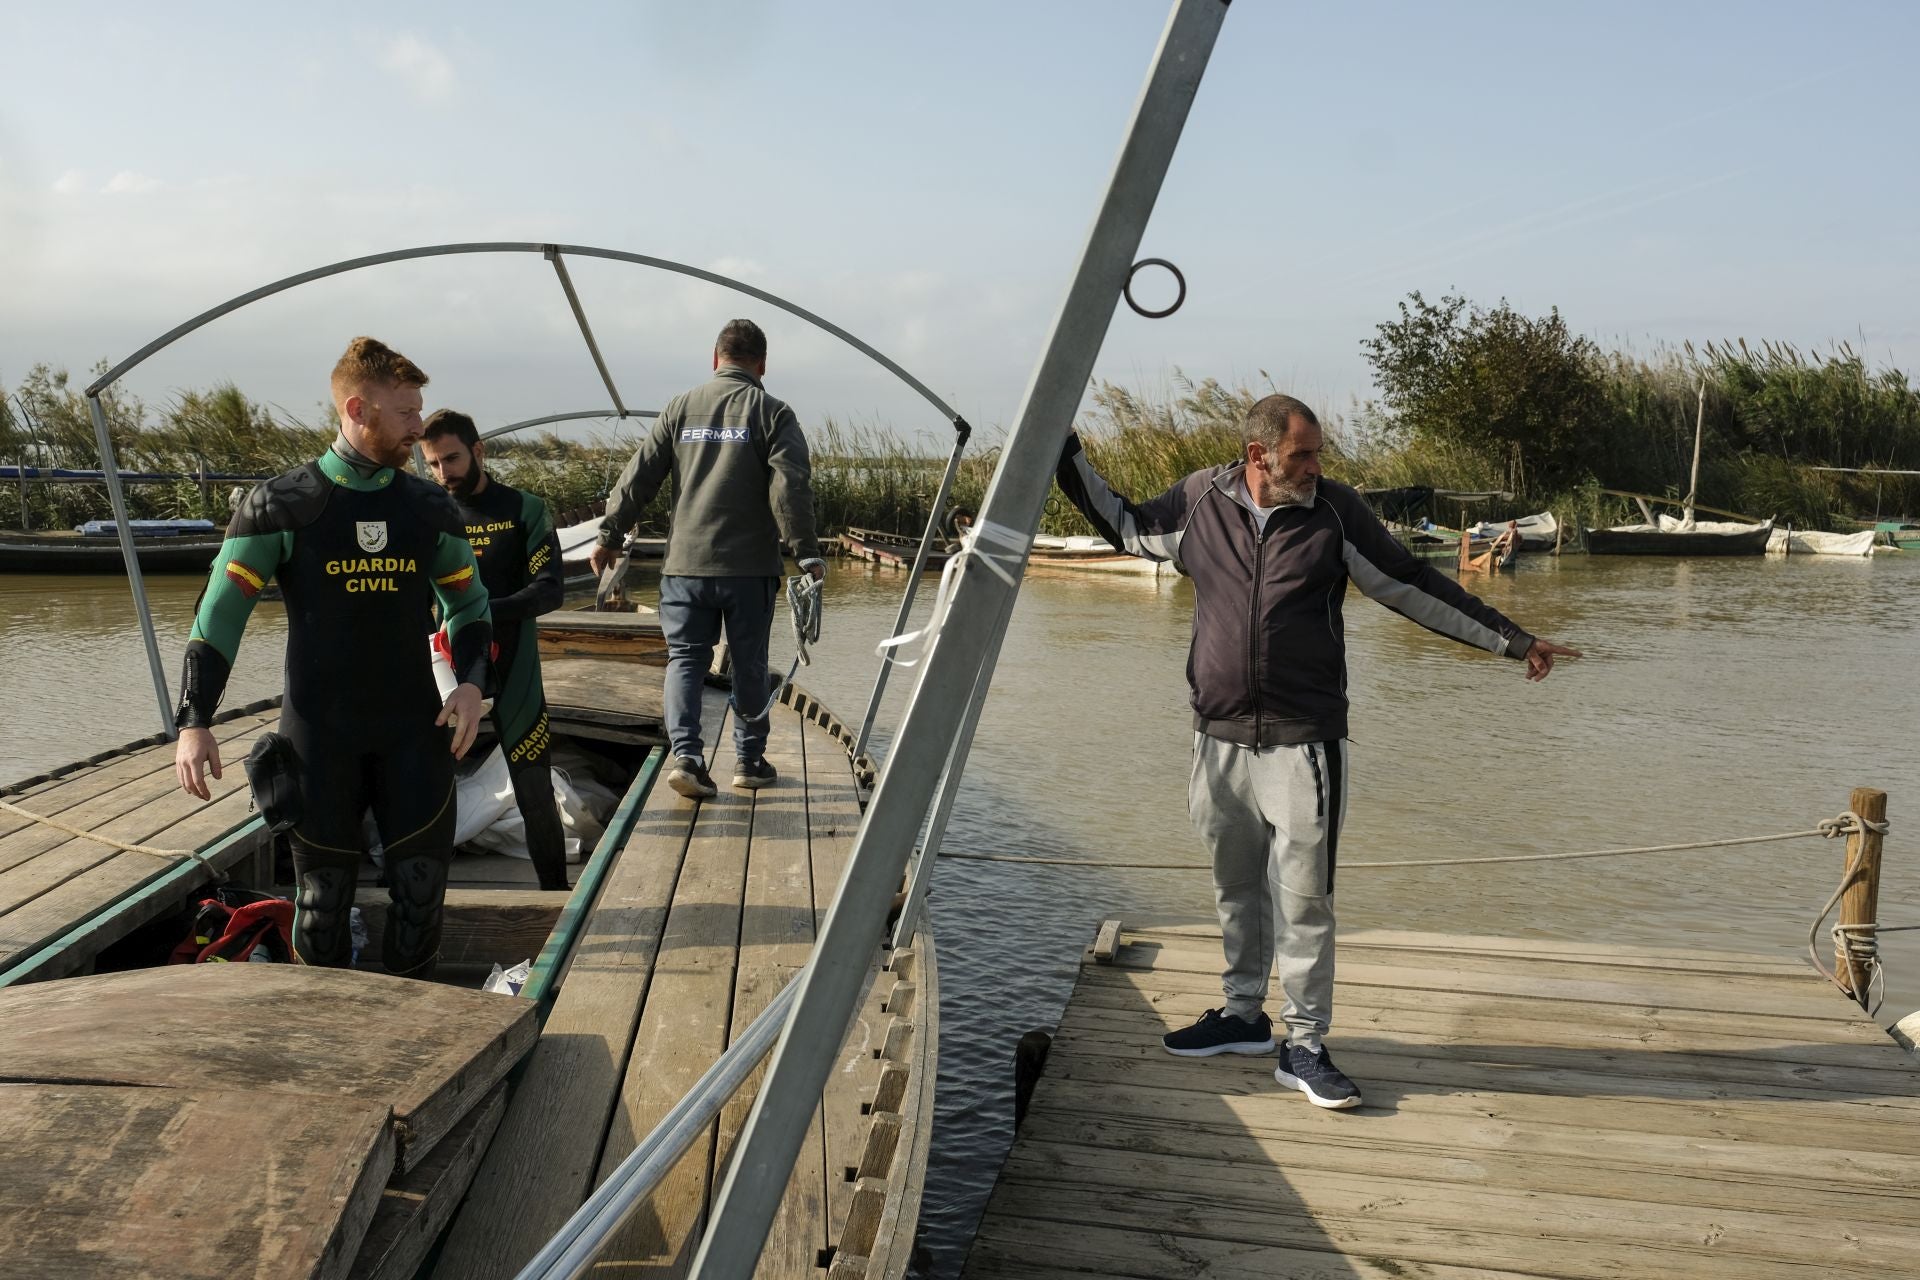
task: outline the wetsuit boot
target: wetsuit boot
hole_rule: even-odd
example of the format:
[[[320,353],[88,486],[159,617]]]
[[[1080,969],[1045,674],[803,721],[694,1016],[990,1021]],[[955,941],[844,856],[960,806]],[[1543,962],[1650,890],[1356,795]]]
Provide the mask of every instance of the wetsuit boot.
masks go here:
[[[387,972],[399,976],[430,980],[436,967],[443,924],[448,862],[444,857],[414,856],[391,861],[386,869],[391,902],[382,947],[382,964]]]
[[[293,947],[301,962],[308,965],[346,968],[352,964],[351,912],[358,876],[353,868],[335,865],[308,865],[299,869],[293,937]]]

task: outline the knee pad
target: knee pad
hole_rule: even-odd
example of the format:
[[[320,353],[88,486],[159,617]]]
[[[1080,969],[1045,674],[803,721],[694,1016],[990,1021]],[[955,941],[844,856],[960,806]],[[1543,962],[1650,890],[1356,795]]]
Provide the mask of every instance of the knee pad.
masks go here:
[[[400,976],[430,978],[438,955],[448,868],[447,862],[433,857],[413,857],[396,860],[386,867],[391,902],[382,944],[382,965],[390,973]]]
[[[293,947],[301,962],[309,965],[331,967],[348,967],[353,960],[350,915],[357,885],[357,874],[353,868],[335,866],[306,867],[299,871],[293,934]]]

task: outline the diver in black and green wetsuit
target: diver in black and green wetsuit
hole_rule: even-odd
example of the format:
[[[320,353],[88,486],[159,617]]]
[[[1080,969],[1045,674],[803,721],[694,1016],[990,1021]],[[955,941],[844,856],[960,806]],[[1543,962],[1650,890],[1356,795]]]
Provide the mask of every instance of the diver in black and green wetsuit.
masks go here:
[[[293,948],[305,964],[344,966],[351,962],[350,912],[366,841],[362,818],[370,811],[379,831],[392,904],[383,938],[382,965],[393,974],[428,976],[437,955],[454,820],[453,761],[465,753],[477,730],[492,641],[488,603],[458,511],[440,490],[402,470],[420,433],[421,388],[428,379],[411,361],[371,338],[356,338],[333,372],[333,392],[342,432],[327,455],[257,487],[236,512],[196,613],[186,655],[176,768],[183,790],[207,799],[203,768],[222,774],[218,749],[209,730],[250,612],[266,583],[279,579],[289,620],[280,733],[289,741],[300,814],[290,832],[297,886]],[[432,677],[429,644],[436,602],[451,641],[459,688],[442,703]]]
[[[494,718],[526,833],[529,853],[542,890],[567,889],[564,835],[552,784],[549,724],[537,648],[536,617],[560,607],[564,593],[560,546],[545,504],[538,496],[511,487],[489,475],[484,467],[485,446],[470,415],[442,408],[425,420],[420,447],[428,467],[458,504],[490,602],[496,640]]]

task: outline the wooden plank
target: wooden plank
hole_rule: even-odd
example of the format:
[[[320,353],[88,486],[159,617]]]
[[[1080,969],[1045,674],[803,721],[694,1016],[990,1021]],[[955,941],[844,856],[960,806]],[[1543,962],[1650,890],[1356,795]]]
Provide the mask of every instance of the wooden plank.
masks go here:
[[[1622,1044],[1543,1045],[1521,1038],[1463,1036],[1451,1031],[1424,1031],[1396,1022],[1380,1027],[1382,1034],[1361,1036],[1348,1032],[1329,1037],[1329,1045],[1356,1045],[1372,1051],[1515,1066],[1579,1070],[1648,1079],[1711,1080],[1720,1084],[1806,1090],[1823,1095],[1855,1094],[1908,1099],[1920,1094],[1920,1062],[1903,1053],[1889,1036],[1884,1054],[1857,1049],[1858,1062],[1842,1065],[1818,1065],[1773,1059],[1762,1053],[1718,1053],[1687,1049],[1651,1051]],[[1077,1033],[1076,1043],[1100,1044],[1111,1055],[1149,1057],[1164,1054],[1159,1038],[1180,1022],[1154,1013],[1071,1008],[1061,1022],[1061,1031]]]
[[[511,1095],[508,1112],[453,1223],[437,1268],[441,1274],[481,1280],[513,1277],[591,1193],[609,1120],[616,1102],[687,849],[695,807],[663,785],[653,787],[585,923],[539,1041]],[[726,697],[710,690],[703,700],[703,720],[720,724]]]
[[[446,964],[512,964],[538,955],[567,901],[570,892],[566,890],[449,888],[446,893],[440,959]],[[368,933],[367,954],[379,956],[390,899],[386,890],[362,888],[355,897]]]
[[[0,989],[0,1079],[165,1086],[191,1080],[196,1086],[356,1099],[391,1105],[401,1137],[401,1167],[411,1169],[522,1055],[536,1034],[534,1010],[513,998],[372,974],[286,964],[178,965]]]
[[[506,1084],[496,1085],[435,1147],[431,1154],[411,1171],[393,1179],[385,1189],[349,1273],[350,1280],[411,1280],[465,1193],[506,1108]]]
[[[30,812],[58,819],[67,824],[92,829],[179,790],[173,767],[172,745],[156,748],[100,766],[75,781],[27,797],[3,797]],[[0,813],[0,872],[5,872],[74,838],[68,832],[12,814]],[[274,721],[247,716],[219,726],[215,731],[224,753],[236,756],[224,782],[232,780],[234,773],[244,774],[241,764],[254,736]]]
[[[1694,971],[1717,972],[1722,971],[1803,973],[1807,966],[1803,946],[1785,946],[1768,953],[1700,948],[1657,947],[1639,944],[1607,944],[1555,937],[1532,938],[1442,934],[1402,930],[1342,930],[1340,944],[1367,947],[1387,947],[1453,954],[1513,955],[1571,960],[1586,958],[1604,959],[1609,963],[1644,965],[1648,967],[1687,967]],[[1215,925],[1211,935],[1217,940],[1219,932]]]
[[[115,847],[38,823],[14,836],[14,851],[21,855],[0,872],[0,913],[12,910],[72,876],[115,855]],[[165,775],[146,778],[115,790],[128,792],[129,806],[122,808],[105,800],[90,802],[57,815],[65,822],[112,839],[133,843],[151,843],[159,832],[211,803],[181,792],[169,769]],[[222,779],[206,779],[213,801],[246,792],[244,769],[230,768]]]
[[[690,840],[618,1100],[611,1115],[594,1184],[601,1184],[724,1051],[728,1036],[754,807],[753,794],[722,785],[715,797],[698,803]],[[704,1216],[712,1151],[712,1129],[695,1141],[602,1254],[601,1266],[640,1267],[664,1277],[686,1274]],[[718,717],[710,731],[716,744],[730,743],[726,717]]]
[[[1883,1044],[1887,1036],[1881,1028],[1865,1018],[1816,1018],[1744,1013],[1733,1019],[1718,1010],[1537,998],[1518,992],[1452,991],[1346,981],[1337,971],[1334,992],[1335,1019],[1343,1022],[1349,1009],[1420,1009],[1438,1012],[1487,1011],[1544,1020],[1615,1027],[1750,1034],[1821,1044]],[[1143,1000],[1156,1005],[1207,1008],[1220,1004],[1220,984],[1197,975],[1103,967],[1083,969],[1074,999],[1096,1004],[1130,1007]]]
[[[1404,1258],[1347,1256],[1317,1248],[1264,1245],[1187,1234],[1076,1224],[1071,1228],[1072,1248],[1061,1249],[1063,1234],[1057,1223],[989,1215],[972,1244],[964,1272],[965,1280],[1081,1280],[1089,1275],[1137,1280],[1164,1280],[1172,1276],[1203,1276],[1210,1280],[1423,1280],[1530,1280],[1538,1273],[1416,1262]]]
[[[1421,1047],[1404,1048],[1387,1041],[1330,1038],[1328,1043],[1342,1069],[1368,1090],[1374,1081],[1424,1082],[1434,1087],[1551,1095],[1569,1098],[1634,1098],[1690,1105],[1711,1105],[1724,1110],[1777,1113],[1783,1120],[1873,1120],[1905,1126],[1920,1118],[1920,1099],[1883,1094],[1864,1094],[1703,1078],[1667,1078],[1499,1061],[1493,1052],[1477,1057]],[[1272,1084],[1273,1059],[1221,1055],[1200,1066],[1164,1053],[1161,1047],[1075,1036],[1075,1058],[1070,1064],[1059,1061],[1059,1042],[1048,1058],[1047,1073],[1072,1069],[1090,1078],[1134,1079],[1144,1084],[1165,1081],[1170,1088],[1258,1090]]]
[[[870,981],[859,1000],[860,1014],[853,1018],[823,1092],[822,1107],[826,1139],[825,1184],[829,1241],[837,1241],[850,1211],[858,1172],[867,1141],[868,1120],[860,1105],[871,1100],[877,1090],[887,1018],[879,1013],[896,979],[888,973]],[[816,922],[822,922],[842,881],[862,816],[850,765],[844,748],[825,727],[808,720],[802,737],[808,770],[808,803]]]
[[[1576,999],[1579,987],[1606,988],[1613,1003],[1677,1004],[1729,1013],[1766,1011],[1781,998],[1810,997],[1821,1002],[1803,1016],[1834,1017],[1838,1008],[1826,999],[1810,968],[1791,974],[1709,974],[1608,965],[1597,961],[1530,960],[1493,955],[1415,956],[1403,951],[1372,952],[1342,947],[1339,966],[1350,979],[1356,969],[1402,985],[1475,990],[1493,982],[1531,997],[1551,998],[1563,990]],[[1129,940],[1116,955],[1115,965],[1218,977],[1222,962],[1219,953],[1166,949]]]
[[[1338,963],[1336,980],[1350,985],[1393,987],[1402,990],[1427,990],[1516,995],[1534,999],[1698,1010],[1723,1015],[1787,1016],[1819,1020],[1846,1019],[1847,998],[1829,986],[1781,979],[1703,979],[1667,981],[1667,975],[1624,981],[1609,981],[1588,977],[1557,977],[1481,972],[1455,967]],[[1150,971],[1169,985],[1198,990],[1218,990],[1219,967],[1144,966],[1124,945],[1112,968]]]
[[[1629,1274],[1686,1274],[1685,1266],[1701,1262],[1752,1267],[1757,1275],[1793,1267],[1905,1268],[1920,1248],[1920,1227],[1853,1217],[1794,1215],[1586,1196],[1359,1177],[1319,1170],[1297,1176],[1273,1166],[1191,1158],[1175,1160],[1140,1153],[1127,1162],[1124,1186],[1111,1186],[1112,1157],[1104,1151],[1021,1141],[1008,1160],[1001,1187],[1029,1189],[1021,1203],[1036,1206],[1023,1216],[1050,1216],[1100,1198],[1105,1206],[1086,1219],[1114,1224],[1176,1221],[1186,1206],[1204,1206],[1216,1219],[1267,1228],[1277,1241],[1305,1230],[1329,1233],[1382,1225],[1432,1236],[1453,1230],[1499,1238],[1491,1252],[1474,1255],[1498,1266],[1590,1276],[1619,1274],[1602,1260],[1612,1250],[1665,1254],[1677,1263],[1671,1271],[1649,1268]],[[1448,1251],[1424,1255],[1437,1262],[1458,1255]]]
[[[611,666],[605,658],[543,657],[541,673],[544,690],[550,706],[566,706],[572,714],[595,713],[596,717],[609,717],[627,720],[661,721],[664,715],[663,694],[660,669],[637,663],[619,663]],[[703,726],[712,742],[722,743],[727,740],[710,729],[718,720],[703,715]],[[610,678],[610,671],[627,678]]]
[[[0,969],[10,965],[97,916],[102,917],[86,942],[69,949],[60,962],[37,971],[41,980],[78,972],[101,948],[146,921],[185,904],[193,892],[212,880],[203,867],[171,881],[174,891],[167,896],[127,900],[141,886],[165,877],[181,865],[180,861],[143,854],[105,850],[106,857],[95,860],[96,843],[88,841],[69,855],[78,869],[30,899],[0,915]],[[164,848],[198,848],[211,844],[251,819],[250,798],[245,791],[233,791],[164,827],[130,839]],[[251,855],[251,844],[228,849],[223,870],[233,868]],[[27,865],[25,871],[69,854],[57,850]]]
[[[1030,1116],[1019,1132],[1024,1143],[1103,1149],[1121,1166],[1136,1153],[1179,1159],[1211,1159],[1283,1170],[1306,1178],[1315,1170],[1378,1179],[1384,1185],[1407,1181],[1532,1192],[1551,1192],[1712,1208],[1910,1221],[1920,1220],[1920,1188],[1912,1184],[1911,1170],[1868,1186],[1860,1176],[1814,1180],[1792,1162],[1800,1150],[1775,1144],[1703,1144],[1646,1133],[1596,1135],[1593,1140],[1568,1126],[1488,1126],[1460,1119],[1388,1116],[1362,1133],[1309,1116],[1296,1100],[1277,1095],[1239,1126],[1221,1117],[1190,1124],[1156,1116],[1047,1110]],[[1882,1175],[1905,1162],[1882,1156],[1874,1165]],[[1501,1149],[1487,1145],[1495,1137],[1508,1144]]]
[[[1211,1095],[1064,1079],[1044,1080],[1044,1106],[1028,1116],[1031,1123],[1069,1123],[1086,1116],[1125,1125],[1154,1124],[1182,1125],[1195,1132],[1348,1144],[1356,1151],[1455,1152],[1465,1161],[1482,1155],[1579,1156],[1617,1168],[1730,1179],[1768,1177],[1779,1185],[1824,1190],[1847,1187],[1866,1195],[1909,1198],[1920,1194],[1912,1176],[1913,1153],[1920,1150],[1920,1136],[1889,1133],[1890,1126],[1840,1128],[1819,1133],[1832,1146],[1797,1146],[1764,1124],[1719,1126],[1711,1114],[1695,1114],[1689,1124],[1655,1127],[1665,1114],[1627,1101],[1576,1112],[1550,1099],[1500,1098],[1497,1094],[1422,1096],[1398,1089],[1366,1113],[1367,1124],[1358,1131],[1283,1093]],[[1875,1147],[1854,1141],[1878,1139]]]
[[[1552,1094],[1502,1090],[1495,1082],[1476,1078],[1439,1082],[1355,1072],[1367,1100],[1363,1110],[1453,1115],[1726,1140],[1920,1157],[1920,1136],[1910,1124],[1890,1123],[1886,1114],[1856,1108],[1851,1114],[1808,1116],[1792,1105],[1700,1103],[1649,1097]],[[1237,1108],[1240,1101],[1274,1096],[1273,1059],[1209,1059],[1203,1068],[1169,1057],[1159,1064],[1062,1052],[1051,1056],[1035,1094],[1035,1107],[1069,1085],[1088,1093],[1153,1098],[1147,1105],[1171,1114],[1216,1114]]]
[[[240,1274],[270,1280],[336,1280],[347,1273],[396,1156],[387,1107],[368,1099],[202,1088],[156,1088],[61,1084],[22,1084],[0,1089],[0,1277],[10,1280],[71,1280],[131,1276],[220,1280]]]
[[[807,787],[799,717],[783,709],[772,715],[766,757],[780,773],[777,785],[753,793],[752,825],[729,1042],[740,1036],[771,1000],[806,964],[814,942],[814,916],[807,819]],[[821,1115],[816,1109],[760,1256],[756,1274],[767,1278],[810,1275],[827,1245],[824,1192],[825,1144]],[[722,1111],[718,1123],[712,1184],[717,1187],[724,1177],[737,1138],[764,1077],[764,1063]]]

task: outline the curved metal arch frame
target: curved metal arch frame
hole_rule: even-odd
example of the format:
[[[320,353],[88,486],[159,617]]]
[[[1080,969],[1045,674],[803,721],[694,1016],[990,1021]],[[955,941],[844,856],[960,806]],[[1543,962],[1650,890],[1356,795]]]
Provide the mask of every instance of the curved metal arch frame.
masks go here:
[[[132,533],[112,441],[100,397],[125,375],[156,354],[217,319],[269,297],[315,281],[379,265],[438,257],[487,254],[538,254],[551,263],[592,358],[620,418],[650,415],[626,409],[599,349],[563,259],[569,256],[623,262],[699,279],[765,302],[833,335],[896,376],[941,413],[957,432],[949,478],[971,429],[950,405],[896,362],[840,326],[780,296],[728,276],[664,258],[601,247],[540,242],[461,242],[402,249],[344,260],[291,275],[249,291],[198,314],[156,338],[110,368],[85,389],[130,586],[141,625],[163,731],[171,737],[178,732]],[[908,608],[943,513],[935,506],[908,584]],[[544,421],[565,421],[583,415],[554,415]],[[531,420],[492,434],[539,423]]]

